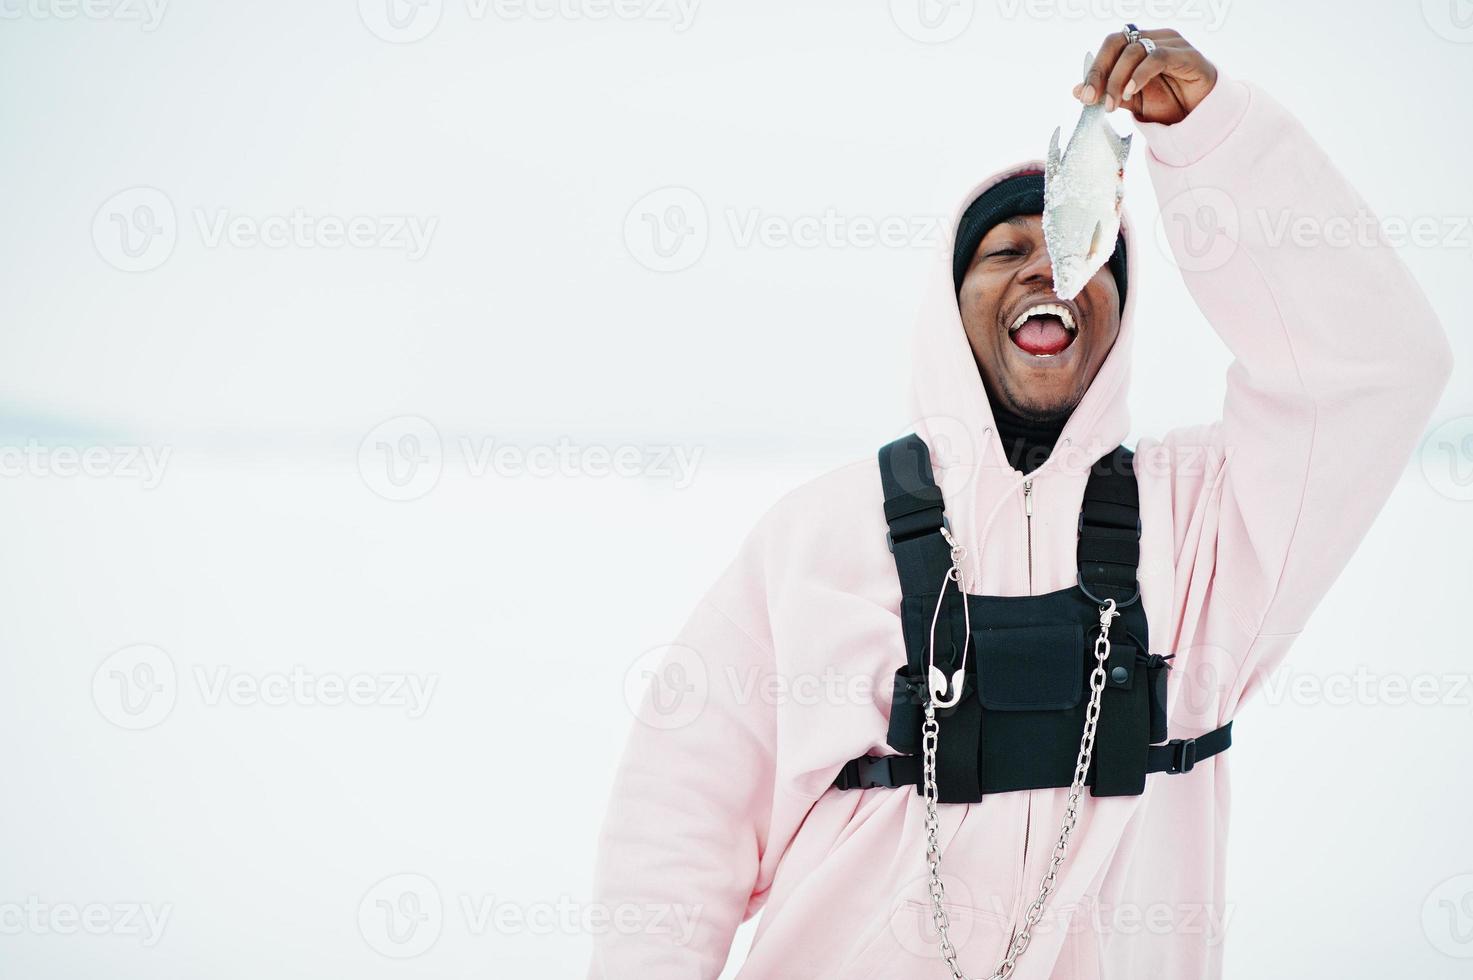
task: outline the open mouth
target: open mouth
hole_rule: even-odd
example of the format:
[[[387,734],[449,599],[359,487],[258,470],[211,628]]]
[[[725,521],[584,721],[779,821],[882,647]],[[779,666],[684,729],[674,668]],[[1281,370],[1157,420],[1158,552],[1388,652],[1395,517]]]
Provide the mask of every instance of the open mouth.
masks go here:
[[[1068,348],[1079,334],[1073,312],[1065,305],[1058,303],[1042,303],[1027,307],[1008,328],[1009,337],[1015,345],[1028,354],[1039,357],[1050,357],[1058,354]]]

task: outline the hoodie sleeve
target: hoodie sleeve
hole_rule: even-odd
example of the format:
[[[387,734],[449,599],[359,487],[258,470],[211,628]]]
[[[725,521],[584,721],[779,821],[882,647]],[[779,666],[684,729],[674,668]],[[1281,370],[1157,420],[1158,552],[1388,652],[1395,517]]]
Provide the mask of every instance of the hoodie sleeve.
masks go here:
[[[611,927],[596,931],[589,980],[713,980],[722,972],[736,927],[760,908],[759,887],[771,819],[775,750],[775,712],[769,700],[758,695],[772,670],[760,525],[735,560],[698,605],[651,675],[637,717],[627,738],[599,840],[592,905]]]
[[[1178,526],[1215,527],[1198,541],[1177,540],[1177,580],[1196,577],[1186,588],[1232,614],[1232,633],[1247,638],[1247,648],[1233,651],[1238,676],[1224,711],[1274,667],[1352,554],[1399,478],[1450,376],[1451,354],[1447,338],[1423,294],[1380,230],[1368,207],[1311,137],[1286,110],[1255,86],[1221,75],[1212,91],[1187,118],[1173,125],[1137,124],[1148,144],[1148,164],[1173,256],[1197,305],[1233,355],[1221,421],[1170,432],[1160,445],[1174,474],[1174,508],[1183,508],[1178,469],[1206,459],[1205,473],[1186,480],[1211,515],[1178,516]]]

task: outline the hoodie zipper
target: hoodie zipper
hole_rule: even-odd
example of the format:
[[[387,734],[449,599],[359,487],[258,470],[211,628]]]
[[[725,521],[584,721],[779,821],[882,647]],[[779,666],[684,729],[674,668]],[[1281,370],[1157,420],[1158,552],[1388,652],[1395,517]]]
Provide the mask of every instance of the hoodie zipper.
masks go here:
[[[1033,509],[1032,492],[1032,480],[1028,479],[1023,483],[1027,539],[1028,579],[1029,583],[1029,594],[1033,595],[1033,564],[1031,543],[1032,543],[1031,529]]]
[[[1032,536],[1031,532],[1033,509],[1032,478],[1024,481],[1025,524],[1027,537],[1027,552],[1029,587],[1029,596],[1033,594],[1033,577]],[[1024,836],[1018,886],[1019,902],[1026,882],[1027,862],[1031,832],[1032,791],[1027,791],[1026,799]],[[1007,948],[1010,949],[1017,930],[1018,906],[1016,900]]]

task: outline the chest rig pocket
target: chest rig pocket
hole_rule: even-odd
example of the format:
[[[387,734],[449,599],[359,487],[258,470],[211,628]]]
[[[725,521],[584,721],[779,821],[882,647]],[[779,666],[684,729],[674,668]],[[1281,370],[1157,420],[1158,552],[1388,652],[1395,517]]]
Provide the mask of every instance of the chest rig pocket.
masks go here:
[[[1141,526],[1132,452],[1120,446],[1095,463],[1087,480],[1078,526],[1076,585],[1043,595],[1007,597],[962,594],[953,586],[938,603],[938,590],[950,565],[950,548],[942,534],[945,504],[933,477],[926,443],[913,434],[883,447],[879,457],[890,543],[902,587],[901,620],[908,660],[896,672],[887,742],[902,755],[864,756],[846,763],[833,784],[840,789],[921,785],[920,735],[934,616],[936,665],[950,677],[966,660],[960,699],[935,712],[945,733],[937,755],[938,801],[945,803],[976,802],[989,793],[1070,786],[1085,721],[1101,605],[1113,598],[1120,614],[1111,629],[1094,751],[1086,782],[1094,796],[1139,795],[1150,771],[1182,772],[1229,746],[1231,723],[1199,738],[1167,741],[1166,704],[1169,658],[1149,653],[1149,634],[1137,580]],[[969,617],[971,655],[962,658]]]
[[[1083,698],[1084,654],[1084,630],[1078,625],[1054,624],[1016,627],[983,627],[972,630],[973,643],[978,651],[976,688],[983,710],[995,712],[1047,712],[1067,710],[1078,706]]]

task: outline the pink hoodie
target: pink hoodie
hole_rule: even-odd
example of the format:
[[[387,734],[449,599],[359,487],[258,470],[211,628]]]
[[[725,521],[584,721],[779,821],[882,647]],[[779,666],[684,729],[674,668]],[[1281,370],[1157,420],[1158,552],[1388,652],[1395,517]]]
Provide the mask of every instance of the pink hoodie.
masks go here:
[[[739,978],[943,979],[950,976],[937,950],[927,902],[922,801],[912,789],[832,790],[829,783],[851,757],[885,753],[892,672],[906,660],[898,618],[899,584],[886,541],[877,464],[872,456],[798,488],[770,509],[684,627],[628,741],[602,834],[594,900],[618,927],[600,931],[590,977],[614,980],[711,980],[721,973],[736,926],[765,908]],[[1143,524],[1140,573],[1152,652],[1177,654],[1170,676],[1170,736],[1200,735],[1233,718],[1283,657],[1392,490],[1450,375],[1451,351],[1433,312],[1398,257],[1385,244],[1306,247],[1274,236],[1292,219],[1351,219],[1366,206],[1300,125],[1259,88],[1224,76],[1187,119],[1174,125],[1138,124],[1172,248],[1197,305],[1234,355],[1221,421],[1175,429],[1135,447]],[[1142,797],[1086,798],[1056,890],[1013,977],[1199,979],[1220,976],[1231,750],[1182,775],[1153,774]],[[968,549],[969,590],[994,595],[1045,593],[1074,583],[1077,516],[1089,464],[1125,439],[1133,312],[1144,285],[1133,272],[1119,337],[1044,467],[1032,474],[1031,545],[1020,474],[1007,465],[957,311],[949,240],[939,251],[915,338],[912,425],[928,442],[954,530]],[[978,804],[941,806],[941,837],[952,937],[968,976],[989,976],[1038,888],[1059,830],[1067,789],[992,794]],[[1228,236],[1208,237],[1204,219],[1223,221]],[[977,538],[996,507],[983,549]],[[1125,228],[1130,255],[1143,248]]]

